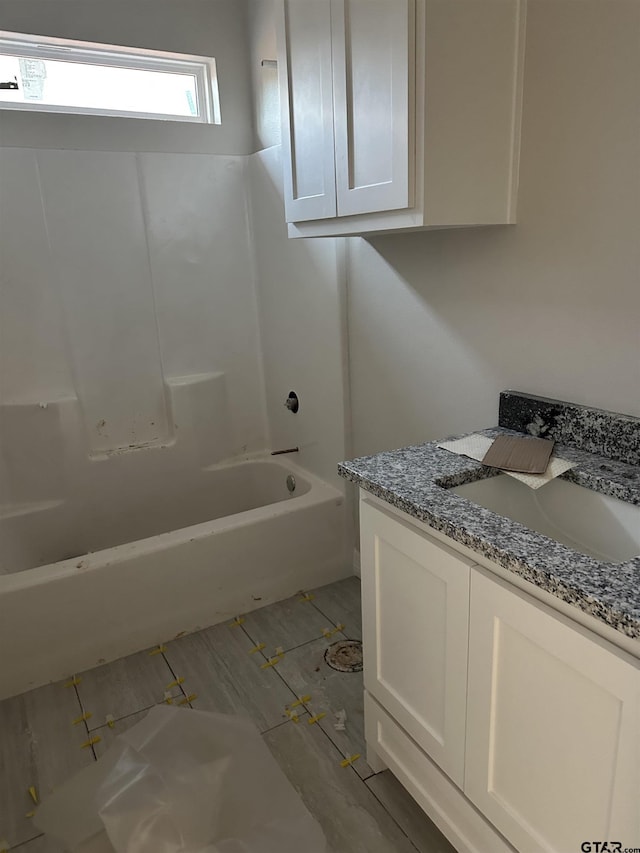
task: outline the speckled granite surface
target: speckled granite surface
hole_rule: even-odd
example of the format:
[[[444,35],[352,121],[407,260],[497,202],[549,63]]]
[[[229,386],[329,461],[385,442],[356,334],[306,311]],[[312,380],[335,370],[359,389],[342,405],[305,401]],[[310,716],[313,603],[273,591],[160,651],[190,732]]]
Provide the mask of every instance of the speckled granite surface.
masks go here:
[[[640,465],[640,419],[636,417],[515,391],[505,391],[500,394],[499,415],[499,426],[540,437],[554,439],[560,444],[580,449],[634,465]]]
[[[585,555],[456,495],[446,489],[501,473],[468,458],[437,448],[434,442],[341,463],[338,468],[340,474],[371,493],[548,592],[588,613],[630,637],[640,639],[640,556],[623,563],[607,563]],[[640,468],[575,448],[557,445],[556,454],[576,462],[578,466],[565,474],[562,478],[640,506]],[[482,431],[486,435],[492,436],[513,431],[499,427]]]

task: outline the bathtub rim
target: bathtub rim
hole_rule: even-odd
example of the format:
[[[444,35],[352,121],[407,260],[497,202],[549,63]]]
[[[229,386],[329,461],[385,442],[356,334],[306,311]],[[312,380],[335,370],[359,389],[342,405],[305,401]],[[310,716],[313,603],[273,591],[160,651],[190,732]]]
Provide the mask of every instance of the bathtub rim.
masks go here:
[[[111,564],[144,555],[151,555],[188,541],[202,540],[217,533],[287,514],[309,506],[327,501],[335,501],[339,505],[345,501],[344,492],[324,481],[308,470],[289,460],[276,459],[264,452],[252,454],[204,467],[202,470],[208,472],[251,465],[257,463],[265,463],[281,469],[284,476],[291,473],[309,484],[309,488],[305,493],[241,512],[202,522],[74,557],[21,570],[0,574],[0,599],[3,594],[49,583],[104,568]]]

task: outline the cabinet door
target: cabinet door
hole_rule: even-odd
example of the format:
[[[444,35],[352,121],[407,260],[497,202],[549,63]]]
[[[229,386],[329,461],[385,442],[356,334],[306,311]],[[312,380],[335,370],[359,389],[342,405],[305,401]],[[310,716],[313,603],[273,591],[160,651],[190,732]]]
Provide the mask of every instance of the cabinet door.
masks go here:
[[[640,671],[630,658],[624,658],[562,617],[475,571],[471,580],[471,604],[465,793],[521,853],[580,851],[583,841],[618,841],[624,846],[637,846],[640,839]]]
[[[361,550],[363,601],[364,679],[366,688],[455,783],[463,787],[467,658],[469,576],[471,562],[400,520],[362,500],[361,505]]]
[[[279,68],[286,221],[291,222],[336,217],[336,210],[331,51],[331,25],[329,0],[282,0],[281,5],[279,41]]]
[[[414,106],[410,101],[414,90],[415,20],[415,0],[331,0],[334,94],[337,204],[338,216],[407,208],[413,204]]]

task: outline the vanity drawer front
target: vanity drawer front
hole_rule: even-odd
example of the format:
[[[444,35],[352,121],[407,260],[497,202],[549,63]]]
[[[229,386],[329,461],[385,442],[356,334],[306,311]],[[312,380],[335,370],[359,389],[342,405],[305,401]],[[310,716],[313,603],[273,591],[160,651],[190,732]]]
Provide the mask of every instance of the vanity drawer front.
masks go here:
[[[376,507],[365,499],[361,502],[361,547],[363,604],[364,674],[365,687],[461,789],[463,784],[468,640],[469,583],[471,562],[412,526]]]

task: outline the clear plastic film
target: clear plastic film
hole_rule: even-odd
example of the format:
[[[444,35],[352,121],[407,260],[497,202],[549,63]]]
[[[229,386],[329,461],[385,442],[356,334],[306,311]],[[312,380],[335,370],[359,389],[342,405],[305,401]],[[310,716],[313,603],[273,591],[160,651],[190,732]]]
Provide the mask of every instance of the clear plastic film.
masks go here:
[[[90,765],[54,792],[39,808],[33,821],[41,830],[64,845],[72,853],[269,853],[326,853],[327,847],[322,831],[280,769],[254,726],[244,718],[158,705],[137,725],[120,735],[96,764]]]

